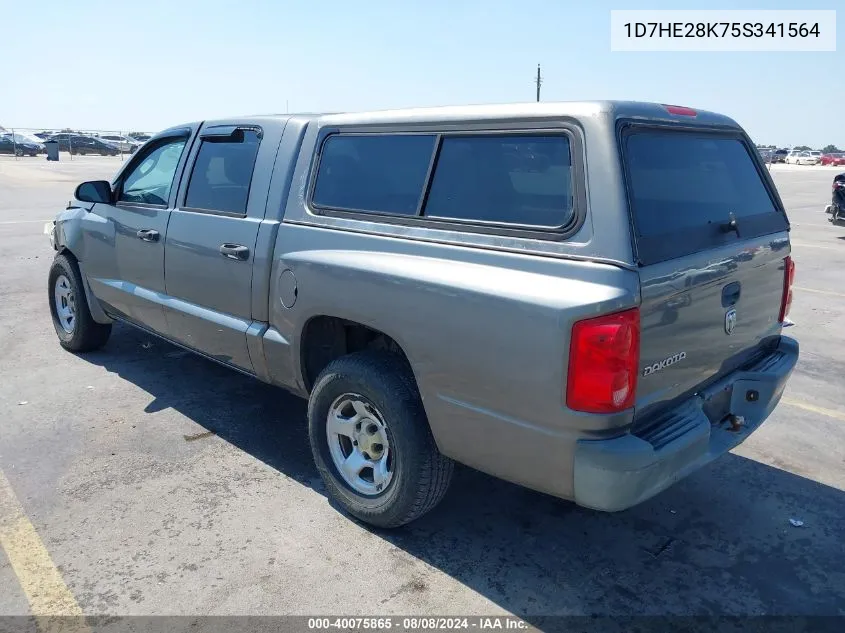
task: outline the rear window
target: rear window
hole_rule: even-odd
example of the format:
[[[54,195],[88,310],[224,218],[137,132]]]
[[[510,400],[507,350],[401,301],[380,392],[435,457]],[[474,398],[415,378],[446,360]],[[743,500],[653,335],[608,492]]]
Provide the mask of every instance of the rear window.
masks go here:
[[[649,131],[635,131],[625,136],[625,152],[630,199],[640,261],[645,264],[671,259],[736,241],[785,230],[788,226],[785,215],[779,210],[766,187],[746,145],[739,138],[700,133]],[[736,220],[738,232],[728,228],[731,218]]]
[[[443,220],[553,228],[566,226],[574,218],[570,147],[569,138],[562,134],[509,134],[434,135],[424,134],[335,135],[328,138],[323,147],[312,198],[314,205],[321,208],[422,217]]]

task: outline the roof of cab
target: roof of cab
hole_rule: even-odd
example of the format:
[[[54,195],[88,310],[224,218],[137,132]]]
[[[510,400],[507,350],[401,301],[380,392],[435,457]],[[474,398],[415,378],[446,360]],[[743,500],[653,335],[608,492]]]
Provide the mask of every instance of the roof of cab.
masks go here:
[[[708,111],[691,108],[695,115],[674,113],[666,108],[677,107],[657,103],[630,101],[567,101],[430,107],[339,113],[296,113],[255,115],[203,121],[203,125],[230,124],[239,120],[275,119],[281,121],[296,119],[317,123],[319,127],[330,126],[370,126],[404,124],[451,123],[465,123],[514,119],[532,119],[539,120],[563,117],[577,119],[608,117],[612,120],[627,119],[681,123],[726,127],[740,129],[739,125],[731,117]],[[159,132],[156,137],[188,126],[184,124]],[[687,106],[679,110],[691,110]]]
[[[567,117],[577,119],[610,116],[613,120],[623,118],[682,122],[738,128],[738,124],[732,119],[721,114],[693,108],[695,115],[671,113],[664,104],[629,101],[574,101],[570,102],[542,102],[414,108],[364,112],[318,115],[318,121],[320,126],[347,125],[382,125],[407,123],[446,122],[452,123],[523,118],[542,119],[560,117]]]

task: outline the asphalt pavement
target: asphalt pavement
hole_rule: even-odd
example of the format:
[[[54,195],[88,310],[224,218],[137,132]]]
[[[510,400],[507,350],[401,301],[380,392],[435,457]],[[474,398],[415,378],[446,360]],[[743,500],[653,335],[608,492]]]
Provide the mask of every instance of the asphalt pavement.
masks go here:
[[[76,356],[59,348],[47,308],[47,274],[53,255],[42,226],[66,203],[78,181],[114,175],[119,158],[64,158],[58,163],[0,157],[0,351],[0,511],[7,519],[0,555],[0,614],[25,614],[66,599],[88,615],[205,614],[516,614],[530,620],[549,615],[758,614],[845,615],[845,392],[841,386],[845,371],[845,228],[830,226],[824,213],[835,168],[776,166],[771,170],[790,215],[797,273],[790,334],[801,342],[801,359],[781,404],[769,419],[744,445],[639,507],[618,514],[598,514],[460,467],[444,503],[420,521],[396,531],[378,531],[350,520],[329,503],[310,454],[303,401],[118,324],[103,351]],[[9,530],[9,516],[17,517],[18,532]],[[9,560],[34,561],[31,569]]]

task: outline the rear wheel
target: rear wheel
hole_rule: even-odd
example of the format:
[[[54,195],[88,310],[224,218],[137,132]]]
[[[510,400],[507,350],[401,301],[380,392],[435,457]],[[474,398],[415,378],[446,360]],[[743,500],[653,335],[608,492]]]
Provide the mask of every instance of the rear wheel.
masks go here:
[[[81,274],[75,261],[64,254],[58,254],[54,260],[48,278],[48,296],[54,327],[62,347],[73,352],[83,352],[96,350],[103,346],[108,339],[111,331],[111,325],[97,323],[93,318],[88,307]]]
[[[313,456],[330,496],[350,514],[377,527],[397,527],[413,521],[433,508],[447,492],[453,469],[453,462],[438,452],[410,369],[400,356],[383,352],[365,351],[343,357],[330,363],[317,379],[309,401],[308,411],[309,433]]]

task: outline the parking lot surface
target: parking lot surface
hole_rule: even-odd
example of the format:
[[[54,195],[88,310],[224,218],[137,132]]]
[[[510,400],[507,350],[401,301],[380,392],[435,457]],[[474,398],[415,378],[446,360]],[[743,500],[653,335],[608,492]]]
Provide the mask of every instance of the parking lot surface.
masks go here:
[[[771,417],[744,445],[643,505],[619,514],[595,513],[460,467],[445,502],[419,522],[393,532],[368,529],[343,516],[328,502],[309,451],[303,401],[119,324],[101,352],[75,356],[59,348],[47,308],[47,274],[53,254],[42,228],[65,205],[78,181],[113,176],[119,158],[63,158],[59,163],[0,157],[0,240],[4,257],[0,281],[0,524],[5,516],[0,553],[0,614],[80,611],[86,614],[516,614],[530,620],[540,615],[725,614],[845,614],[845,390],[845,285],[845,228],[830,226],[823,212],[837,168],[773,166],[772,173],[790,215],[797,273],[790,334],[801,342],[801,359],[781,404]]]

